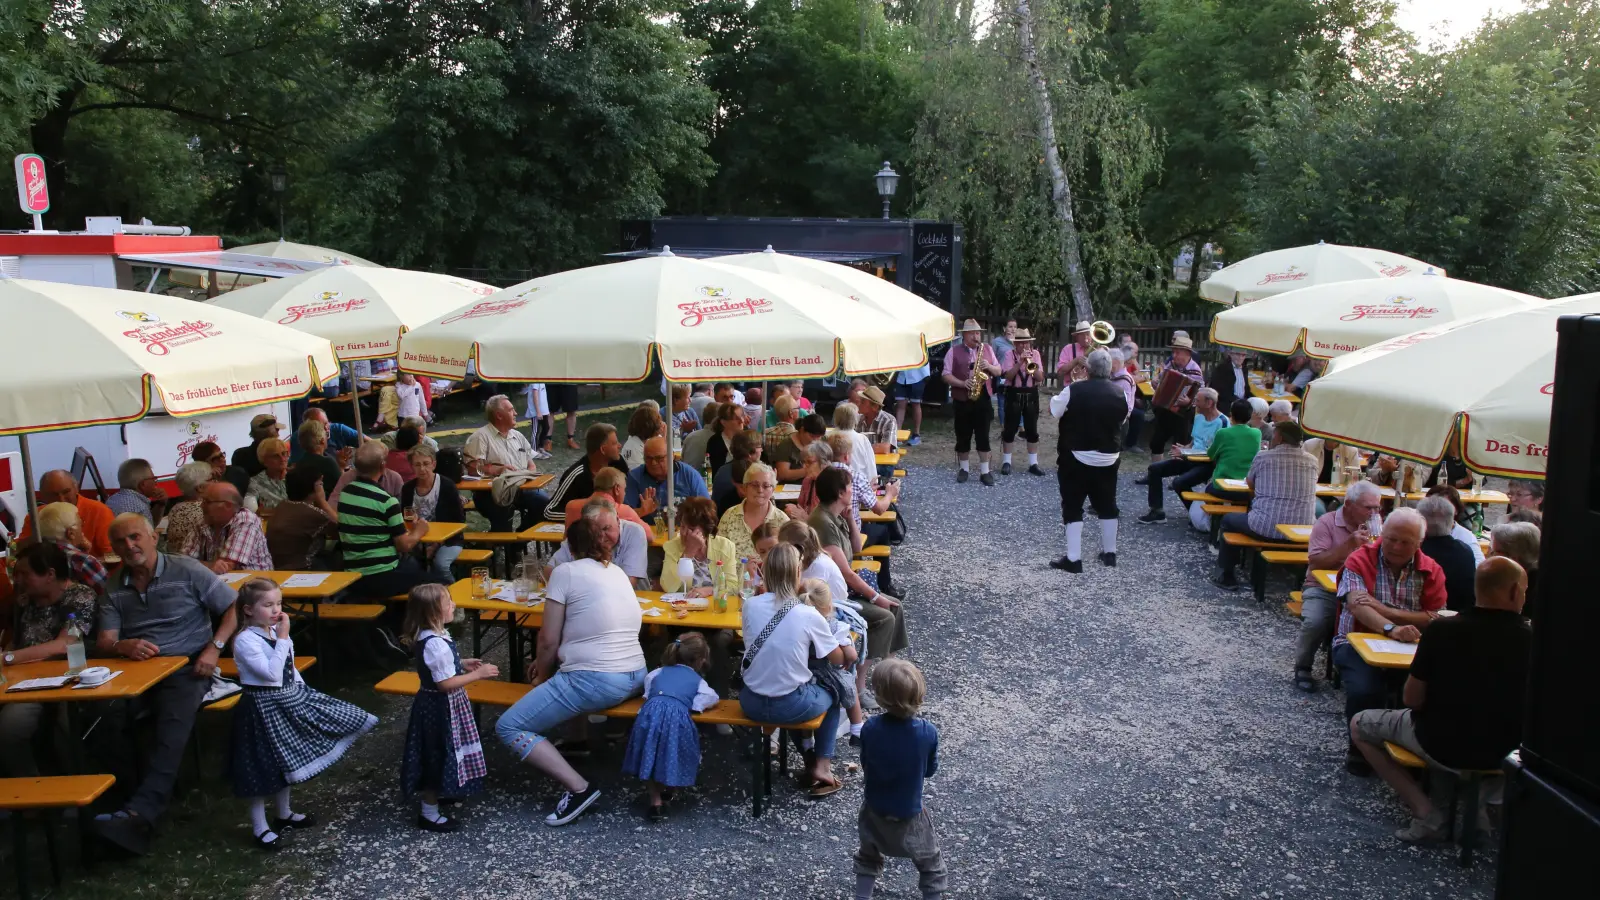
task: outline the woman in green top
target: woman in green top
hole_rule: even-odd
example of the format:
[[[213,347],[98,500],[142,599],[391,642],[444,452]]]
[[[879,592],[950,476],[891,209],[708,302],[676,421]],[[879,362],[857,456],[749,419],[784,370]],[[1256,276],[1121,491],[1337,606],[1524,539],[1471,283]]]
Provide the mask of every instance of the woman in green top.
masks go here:
[[[1224,489],[1217,484],[1226,479],[1243,479],[1248,474],[1252,460],[1261,447],[1261,431],[1247,424],[1252,414],[1251,404],[1246,400],[1240,399],[1233,402],[1229,408],[1230,424],[1216,433],[1210,445],[1210,455],[1213,466],[1212,494],[1220,497],[1243,500],[1248,499],[1249,493]]]

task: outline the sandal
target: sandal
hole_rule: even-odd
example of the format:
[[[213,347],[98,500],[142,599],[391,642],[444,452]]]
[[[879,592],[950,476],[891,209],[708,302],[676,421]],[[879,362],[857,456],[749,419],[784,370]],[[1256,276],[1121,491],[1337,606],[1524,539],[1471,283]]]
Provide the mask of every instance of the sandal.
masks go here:
[[[813,781],[812,786],[808,792],[809,796],[814,799],[825,797],[837,792],[842,789],[842,784],[837,778],[827,781],[818,779]]]
[[[1309,671],[1296,671],[1294,678],[1294,685],[1301,691],[1307,693],[1315,693],[1317,690],[1317,685]]]

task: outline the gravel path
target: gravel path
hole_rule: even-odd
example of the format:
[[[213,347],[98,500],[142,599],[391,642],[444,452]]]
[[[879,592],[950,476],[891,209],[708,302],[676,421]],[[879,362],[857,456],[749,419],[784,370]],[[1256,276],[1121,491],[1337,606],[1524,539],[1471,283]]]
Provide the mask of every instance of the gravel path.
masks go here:
[[[1405,848],[1389,835],[1403,820],[1398,803],[1381,782],[1344,775],[1339,695],[1296,693],[1288,679],[1295,622],[1279,609],[1288,582],[1275,580],[1267,607],[1211,588],[1203,577],[1212,554],[1176,515],[1165,526],[1140,526],[1144,490],[1131,483],[1146,461],[1142,453],[1125,456],[1122,481],[1123,524],[1118,569],[1099,566],[1097,526],[1085,529],[1086,573],[1073,577],[1044,566],[1062,551],[1053,450],[1043,456],[1047,479],[1015,473],[994,489],[955,483],[945,422],[933,422],[908,460],[907,518],[912,538],[895,553],[896,583],[906,593],[915,659],[929,678],[927,716],[941,728],[941,770],[926,789],[948,863],[952,897],[997,898],[1487,898],[1491,891],[1493,854],[1462,873],[1449,850]],[[818,804],[776,784],[773,808],[759,820],[749,818],[746,765],[730,740],[708,736],[701,781],[664,825],[648,826],[639,815],[638,786],[619,776],[620,744],[584,767],[605,792],[595,813],[562,830],[539,824],[555,793],[550,783],[516,766],[487,733],[492,790],[465,805],[463,832],[440,837],[416,831],[394,788],[408,704],[382,697],[368,703],[385,721],[342,765],[343,774],[307,794],[331,825],[292,843],[293,867],[317,874],[263,883],[259,897],[707,897],[850,898],[859,774],[846,772],[846,791]],[[907,862],[892,860],[877,897],[916,898],[915,871]],[[855,751],[841,745],[840,770],[854,762]]]

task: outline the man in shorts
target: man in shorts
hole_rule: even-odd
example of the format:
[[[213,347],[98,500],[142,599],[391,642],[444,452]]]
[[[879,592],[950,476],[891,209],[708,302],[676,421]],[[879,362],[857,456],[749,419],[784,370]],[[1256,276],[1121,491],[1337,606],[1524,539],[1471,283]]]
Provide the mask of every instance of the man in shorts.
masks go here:
[[[931,374],[931,366],[926,363],[919,368],[903,370],[897,373],[894,385],[897,406],[896,419],[906,425],[911,434],[908,444],[912,446],[920,445],[920,428],[922,417],[922,402],[926,381]],[[912,413],[912,419],[907,419],[908,405]]]
[[[548,410],[552,417],[556,413],[565,412],[566,445],[570,449],[576,450],[581,448],[576,440],[578,405],[578,385],[550,383],[546,387],[549,403]]]

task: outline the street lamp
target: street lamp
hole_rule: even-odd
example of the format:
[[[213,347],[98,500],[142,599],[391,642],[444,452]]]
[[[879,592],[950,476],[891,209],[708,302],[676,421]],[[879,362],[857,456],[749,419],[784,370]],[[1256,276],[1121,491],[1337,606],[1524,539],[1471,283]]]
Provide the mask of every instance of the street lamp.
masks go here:
[[[890,209],[891,199],[895,193],[899,176],[891,167],[889,161],[884,161],[882,169],[875,175],[875,179],[878,193],[883,201],[883,209],[882,218],[886,220],[890,218]]]
[[[284,166],[280,163],[273,165],[269,171],[270,185],[277,198],[280,230],[280,240],[284,239],[285,234],[284,219],[284,195],[287,188],[288,174]]]

